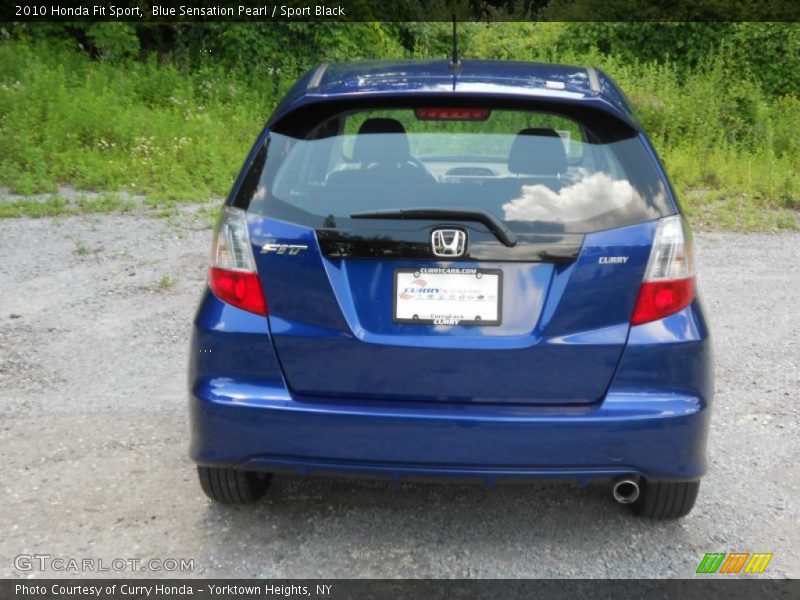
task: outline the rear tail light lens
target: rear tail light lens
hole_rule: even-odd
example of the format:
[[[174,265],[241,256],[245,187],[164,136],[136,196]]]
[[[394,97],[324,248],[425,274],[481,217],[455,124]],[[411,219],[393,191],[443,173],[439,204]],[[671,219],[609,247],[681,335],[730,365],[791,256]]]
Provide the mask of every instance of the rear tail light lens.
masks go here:
[[[212,291],[220,300],[244,310],[263,315],[267,315],[267,309],[256,268],[248,233],[246,215],[243,210],[227,206],[223,210],[214,235],[209,273],[209,285]]]
[[[655,236],[643,283],[641,287],[631,321],[634,326],[660,319],[683,309],[692,302],[695,292],[695,274],[693,248],[688,231],[679,215],[675,215],[660,220]]]
[[[257,274],[245,272],[232,271],[211,267],[209,271],[209,282],[211,290],[219,299],[240,309],[259,314],[267,315],[266,305]]]

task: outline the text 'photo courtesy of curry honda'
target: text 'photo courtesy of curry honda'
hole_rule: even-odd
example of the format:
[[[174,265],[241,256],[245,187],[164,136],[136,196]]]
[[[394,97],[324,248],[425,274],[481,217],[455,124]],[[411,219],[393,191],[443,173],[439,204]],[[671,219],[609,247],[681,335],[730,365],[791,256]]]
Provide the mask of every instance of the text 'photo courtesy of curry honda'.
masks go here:
[[[710,339],[695,286],[692,236],[654,149],[617,85],[600,70],[565,65],[463,60],[456,70],[445,60],[324,64],[302,77],[277,107],[251,151],[223,209],[214,237],[208,284],[195,318],[190,365],[191,453],[206,495],[219,502],[254,502],[267,490],[272,473],[364,475],[395,480],[425,478],[492,483],[536,478],[609,481],[610,495],[641,515],[659,519],[682,517],[692,510],[706,466],[706,440],[713,389]]]

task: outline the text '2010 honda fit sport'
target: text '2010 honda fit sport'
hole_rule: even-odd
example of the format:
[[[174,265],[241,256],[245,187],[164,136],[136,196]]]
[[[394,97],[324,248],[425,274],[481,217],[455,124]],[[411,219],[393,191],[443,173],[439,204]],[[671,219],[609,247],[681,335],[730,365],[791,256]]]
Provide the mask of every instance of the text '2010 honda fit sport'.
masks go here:
[[[323,65],[301,78],[276,109],[251,152],[223,210],[214,238],[208,286],[195,319],[190,371],[192,452],[205,493],[220,502],[247,502],[263,495],[274,472],[360,474],[397,480],[416,477],[498,482],[536,477],[609,480],[615,499],[652,518],[677,518],[691,511],[705,467],[705,445],[712,390],[711,343],[696,292],[691,235],[654,151],[620,90],[602,71],[532,63],[465,61],[454,71],[446,61]]]

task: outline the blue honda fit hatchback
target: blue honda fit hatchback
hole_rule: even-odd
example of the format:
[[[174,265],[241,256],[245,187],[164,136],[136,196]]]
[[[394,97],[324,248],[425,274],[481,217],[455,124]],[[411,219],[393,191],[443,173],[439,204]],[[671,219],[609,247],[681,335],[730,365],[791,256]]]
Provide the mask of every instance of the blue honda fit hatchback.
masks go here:
[[[208,285],[195,318],[189,376],[192,431],[191,451],[205,493],[216,502],[248,502],[261,497],[275,472],[360,474],[397,480],[420,477],[497,482],[538,477],[609,481],[615,499],[652,518],[676,518],[691,511],[705,467],[706,437],[713,384],[709,336],[696,292],[691,234],[655,152],[619,88],[600,70],[550,64],[466,61],[455,71],[445,61],[349,63],[319,66],[300,79],[275,110],[250,153],[224,207],[214,237]]]

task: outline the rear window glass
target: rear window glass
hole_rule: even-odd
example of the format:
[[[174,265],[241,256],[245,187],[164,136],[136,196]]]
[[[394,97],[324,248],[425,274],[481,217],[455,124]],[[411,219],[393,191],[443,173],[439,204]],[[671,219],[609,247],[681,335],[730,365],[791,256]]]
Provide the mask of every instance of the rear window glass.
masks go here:
[[[236,202],[254,212],[316,228],[352,227],[351,214],[380,210],[419,208],[476,208],[493,213],[515,231],[585,233],[650,220],[670,213],[665,190],[652,161],[635,133],[609,135],[569,116],[547,112],[499,109],[425,106],[413,108],[361,110],[338,113],[298,133],[271,131],[269,141],[257,157]]]

